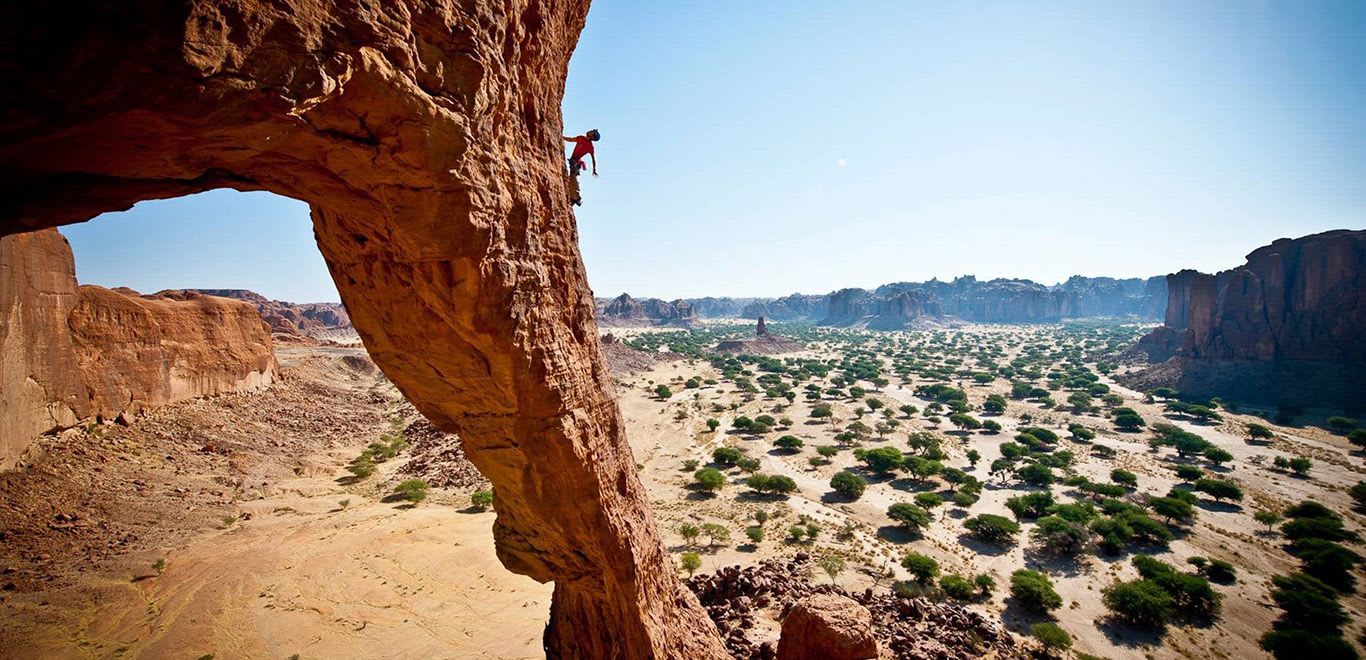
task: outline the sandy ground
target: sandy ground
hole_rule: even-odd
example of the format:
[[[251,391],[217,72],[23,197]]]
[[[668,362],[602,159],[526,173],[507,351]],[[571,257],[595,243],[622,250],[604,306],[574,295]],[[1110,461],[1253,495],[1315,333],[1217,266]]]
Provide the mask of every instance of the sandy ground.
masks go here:
[[[1030,548],[1028,522],[1018,545],[1002,551],[963,535],[962,519],[982,512],[1010,515],[1003,502],[1024,489],[999,485],[985,470],[1028,413],[1035,424],[1061,431],[1074,419],[1098,431],[1098,441],[1119,451],[1113,461],[1093,458],[1082,444],[1060,442],[1080,457],[1076,472],[1107,482],[1110,468],[1123,467],[1139,474],[1140,491],[1163,494],[1177,481],[1169,468],[1172,451],[1150,452],[1147,433],[1117,434],[1107,419],[1011,400],[1006,413],[992,417],[1006,427],[1000,434],[959,433],[915,415],[885,439],[868,439],[863,446],[904,446],[907,431],[931,430],[943,437],[948,466],[963,468],[989,485],[966,513],[947,503],[921,537],[893,527],[885,509],[923,490],[950,492],[940,480],[918,485],[903,476],[873,481],[863,498],[850,503],[830,496],[829,477],[855,463],[850,451],[841,452],[831,464],[813,467],[807,460],[855,417],[850,400],[834,401],[837,425],[810,420],[811,404],[799,398],[794,404],[740,393],[703,360],[682,360],[617,377],[631,444],[665,541],[672,552],[700,551],[703,571],[804,551],[844,556],[849,567],[834,580],[852,590],[906,577],[898,562],[910,550],[934,556],[946,573],[991,573],[999,585],[992,599],[970,606],[1003,619],[1018,633],[1042,618],[1009,608],[1004,589],[1012,570],[1025,566],[1049,572],[1065,602],[1054,619],[1076,637],[1076,650],[1106,657],[1265,658],[1255,641],[1277,615],[1266,592],[1269,576],[1294,570],[1296,562],[1250,518],[1253,511],[1313,498],[1348,513],[1347,486],[1363,478],[1362,462],[1340,438],[1315,429],[1276,429],[1280,437],[1269,445],[1248,444],[1239,433],[1247,417],[1229,414],[1218,427],[1166,419],[1161,408],[1111,384],[1151,423],[1164,420],[1192,430],[1236,456],[1220,476],[1237,481],[1249,495],[1240,506],[1207,504],[1161,558],[1181,567],[1194,554],[1229,560],[1240,570],[1237,585],[1216,587],[1224,596],[1223,616],[1209,628],[1170,628],[1165,638],[1107,623],[1100,592],[1111,580],[1135,578],[1127,553],[1116,559],[1085,553],[1077,561],[1040,556]],[[139,544],[104,561],[51,569],[60,576],[43,587],[0,594],[0,656],[22,658],[77,657],[390,657],[435,658],[537,657],[551,588],[509,573],[494,558],[490,531],[493,515],[466,510],[468,491],[441,491],[415,508],[384,501],[403,459],[382,465],[380,473],[355,485],[344,478],[343,465],[384,429],[394,405],[391,393],[374,398],[365,424],[325,444],[295,450],[311,468],[267,475],[253,488],[232,490],[221,509],[239,516],[235,522],[200,517],[161,544]],[[761,461],[761,472],[793,477],[799,492],[775,499],[746,491],[739,470],[728,471],[732,483],[715,497],[695,493],[685,460],[708,464],[713,448],[739,446]],[[1050,337],[1048,328],[986,327],[958,329],[982,343],[1016,347]],[[792,417],[794,426],[759,437],[728,431],[736,415]],[[682,524],[721,523],[730,530],[730,541],[689,546],[677,531]],[[294,347],[280,350],[286,368],[347,357],[348,349]],[[1316,462],[1310,479],[1296,479],[1269,468],[1275,455],[1307,455]],[[375,378],[340,368],[317,376],[353,393],[377,389]],[[902,403],[926,406],[912,391],[923,379],[904,386],[895,379],[883,392],[869,392],[894,408]],[[785,540],[786,530],[800,520],[815,522],[822,530],[815,543]],[[743,534],[760,508],[770,514],[764,541],[751,545]],[[807,442],[795,455],[772,450],[772,438],[791,433]],[[809,347],[804,357],[836,358],[848,347],[834,340]],[[1001,379],[987,386],[965,385],[973,405],[1009,386]],[[693,375],[721,383],[688,390],[681,383]],[[676,394],[665,402],[653,395],[656,384],[669,383]],[[1343,601],[1358,618],[1366,609],[1360,595]],[[983,454],[975,470],[964,456],[969,447]],[[908,332],[895,340],[913,344],[927,335]],[[1072,490],[1056,484],[1052,490],[1064,502]],[[722,421],[718,432],[706,429],[710,416]],[[1353,512],[1348,525],[1360,530],[1363,520]],[[159,575],[151,566],[162,557],[167,564]],[[759,623],[776,634],[776,620]],[[32,557],[3,557],[22,564]]]

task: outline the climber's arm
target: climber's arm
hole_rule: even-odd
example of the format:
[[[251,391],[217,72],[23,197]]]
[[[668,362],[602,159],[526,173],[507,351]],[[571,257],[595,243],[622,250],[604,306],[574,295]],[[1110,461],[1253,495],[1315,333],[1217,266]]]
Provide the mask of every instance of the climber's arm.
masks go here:
[[[577,139],[573,137],[568,137],[562,136],[562,139],[566,142],[572,143]]]
[[[590,152],[589,156],[592,162],[592,173],[594,177],[598,176],[595,153]]]

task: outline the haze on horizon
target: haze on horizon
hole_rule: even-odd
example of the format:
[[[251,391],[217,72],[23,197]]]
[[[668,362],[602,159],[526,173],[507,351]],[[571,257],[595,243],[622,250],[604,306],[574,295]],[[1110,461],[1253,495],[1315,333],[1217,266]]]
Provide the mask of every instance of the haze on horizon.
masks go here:
[[[1354,2],[1054,3],[1023,6],[879,1],[843,8],[815,1],[656,3],[596,0],[571,67],[565,103],[566,135],[601,128],[599,179],[584,178],[584,206],[575,210],[590,281],[598,296],[775,296],[965,275],[1026,278],[1052,285],[1073,275],[1145,278],[1190,267],[1209,272],[1237,266],[1248,252],[1275,239],[1366,225],[1366,7]],[[217,192],[139,205],[130,211],[61,230],[72,240],[81,282],[151,291],[168,288],[249,288],[276,299],[304,302],[338,300],[315,244],[305,204],[264,193]]]

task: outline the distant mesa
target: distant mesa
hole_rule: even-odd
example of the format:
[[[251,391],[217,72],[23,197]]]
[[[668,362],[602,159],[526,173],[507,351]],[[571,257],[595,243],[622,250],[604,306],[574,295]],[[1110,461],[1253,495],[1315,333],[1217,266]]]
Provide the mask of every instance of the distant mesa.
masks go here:
[[[1126,383],[1146,389],[1167,385],[1188,393],[1224,396],[1247,402],[1293,403],[1305,406],[1366,407],[1366,380],[1360,375],[1366,369],[1366,244],[1366,231],[1337,230],[1293,239],[1280,239],[1249,254],[1244,265],[1212,275],[1186,270],[1167,276],[1168,297],[1164,325],[1143,338],[1131,355],[1139,354],[1154,366],[1127,378]]]
[[[693,304],[683,300],[665,301],[653,298],[634,299],[626,292],[614,299],[596,299],[597,317],[600,325],[608,327],[655,326],[691,327],[699,320]]]
[[[290,335],[297,335],[327,339],[338,339],[348,335],[356,335],[346,308],[341,303],[295,303],[271,300],[253,291],[241,289],[187,289],[162,291],[156,295],[171,297],[189,292],[246,301],[256,306],[262,317],[271,327],[272,332]]]
[[[716,346],[715,351],[719,353],[729,353],[759,355],[794,352],[804,349],[801,344],[791,339],[772,334],[767,327],[763,317],[757,318],[755,337],[722,341]]]
[[[739,318],[805,322],[829,326],[893,330],[950,325],[961,322],[998,323],[1050,323],[1082,318],[1109,317],[1159,321],[1167,304],[1165,277],[1123,279],[1074,276],[1061,284],[1050,286],[1023,279],[998,279],[983,281],[969,275],[951,281],[903,282],[882,285],[875,289],[847,288],[820,295],[795,293],[781,298],[735,298],[713,297],[677,300],[667,303],[651,299],[632,301],[627,295],[612,301],[599,301],[599,319],[609,325],[621,325],[624,319],[636,319],[634,325],[678,324],[676,311],[631,309],[630,301],[691,310],[691,318]],[[629,302],[618,306],[624,298]]]

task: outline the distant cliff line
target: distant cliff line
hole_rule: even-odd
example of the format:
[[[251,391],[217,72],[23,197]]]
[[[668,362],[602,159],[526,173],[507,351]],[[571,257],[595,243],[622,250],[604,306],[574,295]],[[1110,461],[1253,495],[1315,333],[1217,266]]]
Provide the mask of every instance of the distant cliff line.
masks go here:
[[[597,299],[599,321],[605,325],[686,325],[699,319],[718,318],[754,319],[761,316],[772,320],[812,322],[824,325],[896,329],[955,320],[990,323],[1040,323],[1092,317],[1130,317],[1141,320],[1161,320],[1167,305],[1165,277],[1123,279],[1075,276],[1062,283],[1050,286],[1023,279],[980,280],[970,275],[947,282],[936,280],[885,284],[874,289],[846,288],[824,294],[797,294],[776,298],[710,297],[666,301],[650,298],[637,299],[625,294],[612,299]]]

